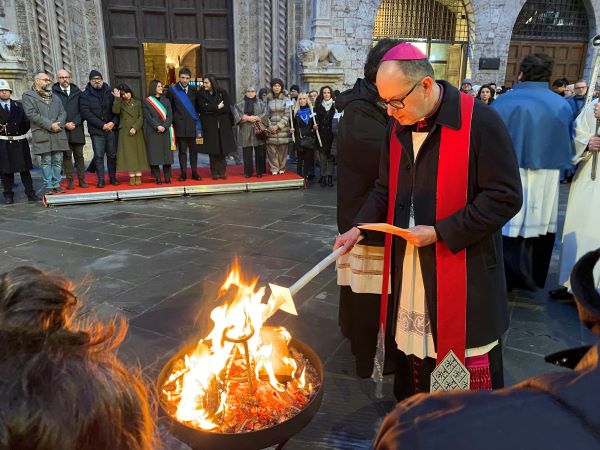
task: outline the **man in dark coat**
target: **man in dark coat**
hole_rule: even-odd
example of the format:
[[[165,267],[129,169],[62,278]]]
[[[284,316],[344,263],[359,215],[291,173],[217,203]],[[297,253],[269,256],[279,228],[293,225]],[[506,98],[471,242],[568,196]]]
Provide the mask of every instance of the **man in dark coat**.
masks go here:
[[[379,174],[380,153],[385,141],[388,118],[386,111],[377,104],[378,97],[375,81],[378,66],[383,55],[400,41],[390,39],[382,39],[369,52],[364,68],[364,79],[357,79],[354,87],[340,94],[336,99],[336,108],[342,115],[339,124],[337,136],[337,153],[336,157],[338,170],[337,183],[337,221],[339,233],[344,233],[353,227],[355,218],[371,191]],[[380,295],[381,283],[373,293],[354,293],[350,286],[340,285],[339,323],[342,333],[351,341],[351,347],[356,359],[356,372],[359,377],[369,377],[372,372],[377,338]],[[366,245],[383,247],[383,234],[375,232],[370,232],[354,250],[364,249]]]
[[[198,116],[197,111],[194,110],[197,103],[197,91],[196,87],[188,85],[191,79],[191,71],[186,67],[182,67],[179,72],[179,82],[170,88],[167,93],[167,97],[171,104],[173,112],[173,123],[177,144],[179,163],[181,172],[180,173],[179,181],[184,181],[188,178],[186,174],[187,168],[187,154],[189,149],[189,157],[192,179],[197,180],[201,179],[197,172],[197,157],[199,148],[196,142],[197,134],[197,127],[196,123]],[[190,102],[191,109],[185,105],[178,96],[177,90],[186,94]],[[193,117],[190,112],[195,115]]]
[[[460,300],[465,308],[451,311],[461,317],[463,338],[455,356],[460,359],[479,356],[485,359],[487,384],[493,387],[502,387],[501,338],[508,326],[508,308],[502,259],[501,228],[521,207],[522,195],[517,163],[507,130],[498,116],[492,109],[461,94],[447,82],[433,80],[433,67],[423,53],[411,44],[401,43],[384,56],[376,77],[380,100],[394,120],[389,124],[387,142],[382,155],[379,179],[353,223],[384,222],[391,212],[390,223],[409,230],[391,240],[392,312],[391,325],[398,346],[394,390],[398,401],[417,392],[429,392],[431,374],[436,366],[436,350],[453,340],[445,331],[455,325],[445,310],[441,321],[446,339],[438,340],[438,315],[439,297],[456,299],[459,282],[463,280]],[[463,183],[452,191],[463,195],[461,207],[437,220],[445,203],[440,204],[436,191],[439,181],[445,187],[456,185],[458,177],[447,164],[458,157],[440,159],[440,148],[450,149],[448,139],[441,136],[455,136],[469,124],[461,118],[462,104],[472,107],[470,134],[457,141],[461,152]],[[456,281],[457,289],[438,289],[439,280],[449,283],[447,274],[438,270],[441,262],[454,261],[453,254],[464,258]],[[360,237],[360,229],[354,227],[337,238],[335,247],[343,246],[349,251]],[[393,143],[397,157],[396,169],[390,174],[390,147]],[[394,210],[388,213],[388,197],[395,191]],[[395,179],[396,186],[388,190],[389,179]],[[439,249],[445,250],[441,259]]]
[[[14,173],[19,172],[27,196],[29,201],[36,201],[37,197],[34,190],[30,171],[32,164],[29,145],[25,135],[30,128],[30,124],[20,103],[10,99],[12,90],[6,80],[0,79],[0,174],[2,181],[5,203],[10,204],[14,203],[14,195],[13,191],[14,181]]]
[[[417,395],[399,404],[384,420],[375,443],[376,450],[438,450],[453,449],[468,450],[483,449],[490,450],[523,449],[531,450],[600,449],[600,412],[599,406],[600,378],[600,342],[590,347],[563,351],[545,358],[550,362],[573,368],[573,372],[556,372],[528,379],[511,388],[490,392],[467,392],[424,394]],[[600,334],[600,297],[594,283],[593,268],[600,256],[600,249],[583,256],[571,273],[571,281],[576,299],[581,321],[596,334]]]
[[[103,82],[103,78],[100,72],[96,70],[92,70],[89,75],[89,82],[84,91],[80,96],[80,112],[82,119],[87,121],[88,129],[91,138],[98,180],[97,187],[102,189],[105,185],[104,174],[104,156],[106,153],[110,183],[115,186],[120,184],[116,178],[116,136],[118,129],[118,116],[112,112],[112,107],[114,98],[111,87]]]
[[[86,188],[89,186],[85,181],[85,174],[83,150],[85,139],[82,119],[80,113],[79,101],[81,92],[77,85],[71,83],[71,75],[67,70],[62,69],[57,72],[58,82],[54,84],[52,89],[55,94],[62,102],[67,114],[65,128],[68,140],[70,150],[63,155],[63,171],[67,179],[67,189],[74,189],[73,180],[73,159],[74,157],[80,187]]]

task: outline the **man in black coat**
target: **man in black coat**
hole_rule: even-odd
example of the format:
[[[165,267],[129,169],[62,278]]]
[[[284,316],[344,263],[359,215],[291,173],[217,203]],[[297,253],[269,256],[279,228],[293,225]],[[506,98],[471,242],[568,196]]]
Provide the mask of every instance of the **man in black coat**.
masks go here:
[[[14,173],[19,172],[27,196],[29,201],[36,201],[37,197],[34,190],[30,171],[32,167],[32,163],[29,145],[25,135],[31,126],[21,104],[11,99],[12,90],[6,80],[0,79],[0,174],[3,187],[5,203],[10,204],[14,203]]]
[[[191,172],[191,178],[195,180],[200,180],[201,178],[197,172],[198,145],[196,142],[196,119],[198,115],[195,109],[197,102],[197,91],[196,87],[188,85],[191,79],[191,71],[186,67],[182,67],[179,72],[179,82],[170,88],[167,93],[167,97],[171,103],[173,111],[173,123],[177,144],[179,163],[181,172],[180,173],[179,181],[185,181],[187,178],[187,154],[189,149],[189,157]],[[177,95],[176,90],[185,93],[190,101],[194,116],[193,117]]]
[[[116,178],[116,137],[118,129],[118,116],[112,112],[112,107],[114,98],[110,86],[103,82],[103,78],[100,72],[92,69],[89,76],[89,82],[84,91],[80,96],[80,112],[82,119],[87,121],[88,129],[91,138],[98,181],[97,187],[102,189],[105,185],[104,174],[104,156],[106,153],[110,183],[115,186],[120,184]]]
[[[355,218],[369,195],[379,175],[380,154],[386,139],[386,128],[389,118],[385,110],[377,104],[378,97],[375,80],[380,60],[386,52],[397,44],[398,40],[382,39],[369,52],[364,68],[364,79],[358,79],[353,87],[336,97],[336,108],[342,115],[339,123],[337,137],[337,153],[336,157],[338,170],[337,183],[337,221],[339,233],[344,233],[353,227]],[[340,286],[339,322],[342,333],[351,341],[351,347],[356,359],[356,372],[359,377],[371,377],[376,346],[380,300],[380,294],[372,293],[354,293],[350,286]],[[357,246],[383,246],[383,234],[371,231]]]
[[[63,159],[63,171],[67,179],[67,189],[74,189],[73,180],[73,159],[74,157],[80,187],[86,188],[89,186],[85,181],[85,174],[83,150],[85,139],[83,125],[83,121],[80,114],[80,109],[79,102],[81,91],[75,84],[71,83],[71,75],[67,70],[62,69],[57,72],[58,82],[54,84],[52,90],[62,102],[67,114],[65,128],[68,140],[70,151],[64,152]]]
[[[445,250],[443,262],[460,252],[466,256],[461,269],[464,274],[463,314],[465,339],[457,357],[481,356],[486,359],[486,375],[492,387],[502,387],[501,337],[508,327],[509,316],[502,254],[501,227],[519,211],[522,201],[521,182],[511,140],[499,116],[490,108],[479,102],[474,103],[469,138],[461,137],[460,144],[467,152],[464,169],[464,185],[457,190],[464,194],[463,206],[440,220],[435,220],[441,206],[437,201],[437,182],[440,175],[444,186],[457,183],[455,174],[439,164],[441,143],[449,148],[447,140],[442,142],[442,129],[447,128],[446,135],[466,129],[461,126],[461,103],[472,104],[470,97],[461,98],[458,90],[446,82],[433,80],[433,68],[425,55],[412,45],[403,42],[385,55],[377,73],[377,86],[382,105],[386,105],[388,114],[395,119],[388,127],[386,142],[400,142],[398,172],[393,174],[397,180],[393,225],[409,230],[400,238],[394,238],[391,253],[392,301],[391,327],[398,345],[394,389],[398,401],[417,392],[429,392],[431,374],[436,366],[436,351],[439,347],[438,336],[438,295],[445,297],[454,295],[452,289],[437,290],[438,276],[447,283],[444,273],[437,271],[440,263],[436,241]],[[379,179],[353,223],[384,222],[388,214],[390,148],[386,145],[382,154]],[[360,230],[354,227],[336,239],[336,247],[343,246],[349,251],[360,237]],[[412,256],[405,260],[405,251]],[[441,342],[445,347],[451,339]]]
[[[449,449],[472,450],[478,449],[493,450],[520,449],[535,450],[600,449],[600,342],[590,347],[568,350],[546,357],[546,361],[575,369],[569,372],[556,372],[530,378],[511,388],[490,392],[442,392],[428,395],[419,394],[399,404],[384,420],[375,443],[376,450],[442,450]],[[571,280],[581,321],[596,334],[600,334],[600,297],[594,282],[593,268],[600,256],[600,249],[583,256],[573,269]]]

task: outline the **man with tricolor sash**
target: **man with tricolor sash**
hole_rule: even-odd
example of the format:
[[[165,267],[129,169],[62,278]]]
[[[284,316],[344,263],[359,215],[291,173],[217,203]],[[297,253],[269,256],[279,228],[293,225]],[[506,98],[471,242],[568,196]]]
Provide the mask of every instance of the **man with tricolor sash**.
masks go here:
[[[197,161],[199,150],[199,145],[203,144],[203,131],[199,115],[195,108],[196,103],[197,89],[189,84],[191,79],[191,71],[186,67],[182,67],[179,72],[179,82],[170,88],[167,93],[167,97],[171,104],[173,111],[173,123],[177,144],[179,163],[181,172],[179,177],[179,181],[185,181],[187,178],[187,154],[189,150],[189,156],[192,179],[198,180],[201,178],[197,172]]]
[[[376,82],[382,106],[393,119],[388,126],[387,144],[382,152],[379,179],[355,220],[355,224],[383,222],[402,228],[398,236],[386,234],[380,319],[380,338],[387,328],[394,335],[397,348],[384,350],[396,354],[394,394],[400,400],[419,392],[444,389],[491,389],[503,386],[501,338],[508,327],[509,318],[502,251],[501,227],[520,210],[522,199],[520,178],[511,140],[501,119],[491,108],[462,93],[445,81],[435,81],[432,65],[420,50],[408,43],[400,43],[385,54],[378,70]],[[335,247],[352,248],[360,236],[360,230],[355,227],[337,238]],[[378,343],[374,374],[382,367],[383,337]],[[388,300],[388,282],[392,283]]]

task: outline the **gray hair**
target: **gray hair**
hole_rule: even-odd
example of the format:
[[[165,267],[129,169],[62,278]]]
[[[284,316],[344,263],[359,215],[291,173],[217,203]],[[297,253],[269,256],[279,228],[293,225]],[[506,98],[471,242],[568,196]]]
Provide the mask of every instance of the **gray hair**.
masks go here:
[[[432,65],[428,59],[422,59],[420,60],[407,60],[395,61],[398,66],[407,78],[412,81],[416,82],[423,78],[428,77],[434,79],[434,71]]]

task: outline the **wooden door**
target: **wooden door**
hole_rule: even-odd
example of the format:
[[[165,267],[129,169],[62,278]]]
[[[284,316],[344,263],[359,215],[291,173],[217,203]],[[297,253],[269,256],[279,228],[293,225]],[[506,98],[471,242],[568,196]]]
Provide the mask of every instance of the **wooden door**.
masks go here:
[[[199,54],[202,60],[196,64],[208,72],[214,73],[226,89],[230,92],[234,89],[233,58],[232,0],[103,0],[104,22],[111,84],[128,83],[136,95],[145,95],[146,87],[143,48],[143,42],[162,43],[189,43],[200,44],[202,50]]]
[[[462,67],[463,45],[457,44],[458,45],[453,45],[448,48],[447,58],[446,79],[447,81],[456,87],[460,88],[461,84]]]
[[[583,75],[584,65],[587,47],[587,42],[577,42],[533,41],[522,41],[512,40],[509,49],[505,82],[505,86],[511,86],[516,83],[519,71],[519,66],[523,58],[528,55],[534,53],[544,53],[554,58],[554,66],[551,78],[551,82],[558,78],[567,78],[571,84],[575,82]]]

